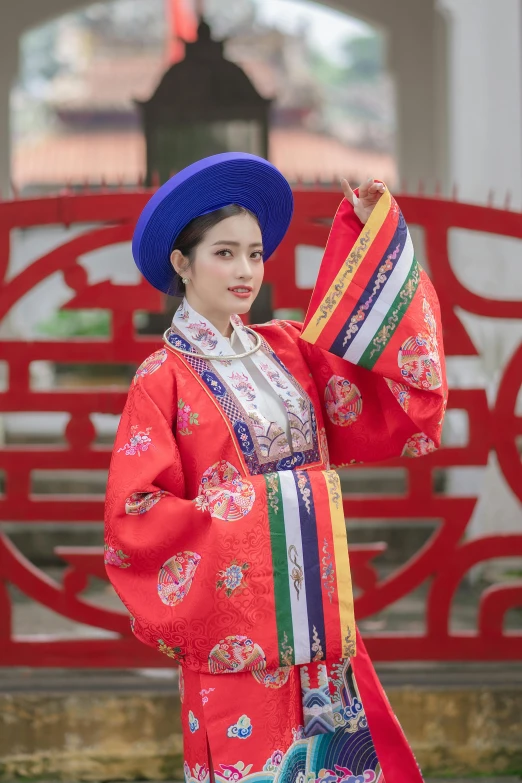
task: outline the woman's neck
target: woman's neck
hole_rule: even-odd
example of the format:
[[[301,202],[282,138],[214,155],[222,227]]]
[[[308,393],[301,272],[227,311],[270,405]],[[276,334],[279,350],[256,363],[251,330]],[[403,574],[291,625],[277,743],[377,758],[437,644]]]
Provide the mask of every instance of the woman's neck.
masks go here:
[[[231,336],[233,329],[230,320],[231,314],[227,314],[219,311],[209,311],[196,297],[196,301],[188,292],[185,297],[190,307],[206,320],[221,334],[227,338]]]

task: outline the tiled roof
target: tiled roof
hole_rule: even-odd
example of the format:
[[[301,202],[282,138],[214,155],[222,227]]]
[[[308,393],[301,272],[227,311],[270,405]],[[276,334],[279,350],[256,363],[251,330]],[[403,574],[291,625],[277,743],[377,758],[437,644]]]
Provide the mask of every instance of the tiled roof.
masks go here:
[[[145,174],[145,140],[139,131],[72,134],[51,136],[32,143],[18,143],[13,152],[13,181],[18,188],[62,186],[66,183],[79,184],[86,182],[96,184],[104,180],[108,183],[136,184]],[[371,175],[381,178],[393,185],[397,178],[396,163],[390,155],[347,147],[335,139],[303,130],[278,128],[271,130],[269,140],[269,158],[290,180],[302,179],[306,181],[317,179],[337,181],[341,175],[356,181]]]

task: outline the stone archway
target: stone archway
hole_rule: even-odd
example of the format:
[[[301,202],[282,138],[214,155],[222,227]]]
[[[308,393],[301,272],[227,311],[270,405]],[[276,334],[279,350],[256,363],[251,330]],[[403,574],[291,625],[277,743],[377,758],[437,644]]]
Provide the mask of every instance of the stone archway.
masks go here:
[[[388,43],[388,63],[395,78],[397,117],[397,155],[401,177],[412,184],[422,181],[430,188],[436,180],[447,181],[447,127],[446,30],[443,17],[436,7],[436,0],[398,0],[392,5],[381,0],[314,0],[318,3],[359,18],[380,29],[385,33]],[[59,15],[89,5],[89,0],[41,0],[37,3],[27,0],[19,0],[12,7],[0,30],[0,42],[3,64],[0,74],[0,190],[5,191],[10,178],[9,125],[9,94],[18,69],[18,40],[25,31]]]

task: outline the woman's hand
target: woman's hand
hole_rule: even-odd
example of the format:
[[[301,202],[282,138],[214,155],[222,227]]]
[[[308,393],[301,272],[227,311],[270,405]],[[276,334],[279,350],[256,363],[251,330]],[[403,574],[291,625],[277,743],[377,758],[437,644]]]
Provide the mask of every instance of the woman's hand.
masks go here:
[[[360,185],[358,196],[354,193],[346,179],[342,178],[341,181],[342,190],[347,200],[352,204],[355,213],[362,223],[366,223],[375,206],[385,190],[385,185],[380,182],[376,182],[371,176],[367,181]]]

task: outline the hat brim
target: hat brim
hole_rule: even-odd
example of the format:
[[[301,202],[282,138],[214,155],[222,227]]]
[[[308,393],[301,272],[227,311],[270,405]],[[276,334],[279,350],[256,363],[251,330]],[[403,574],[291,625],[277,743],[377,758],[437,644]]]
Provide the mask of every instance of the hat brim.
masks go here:
[[[172,293],[174,273],[170,260],[174,240],[192,219],[232,204],[237,204],[251,211],[258,219],[262,235],[265,261],[273,254],[287,231],[293,212],[293,195],[289,184],[280,171],[263,158],[245,153],[224,153],[203,159],[184,169],[162,185],[147,203],[138,220],[132,240],[132,251],[135,262],[143,275],[154,287],[166,293]]]

